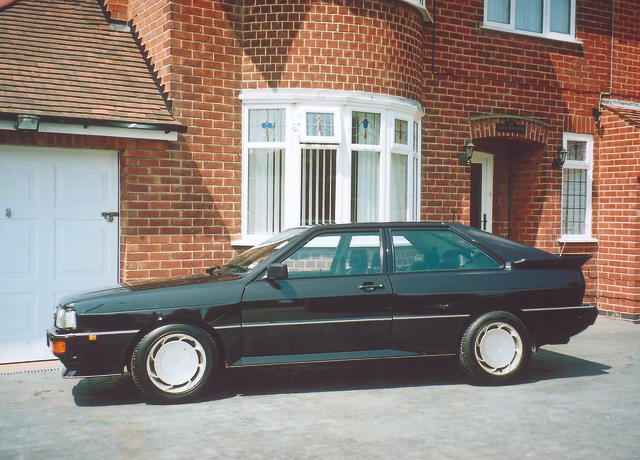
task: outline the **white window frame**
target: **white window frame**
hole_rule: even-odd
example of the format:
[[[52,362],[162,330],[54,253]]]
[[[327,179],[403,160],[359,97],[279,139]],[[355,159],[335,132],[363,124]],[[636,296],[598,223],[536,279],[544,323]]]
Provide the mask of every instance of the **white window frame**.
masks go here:
[[[551,9],[550,4],[551,0],[543,0],[543,21],[541,33],[524,30],[516,29],[515,25],[516,21],[516,0],[510,0],[510,18],[508,24],[488,20],[488,2],[491,0],[484,0],[484,7],[483,26],[484,28],[510,32],[523,35],[540,37],[563,41],[581,43],[575,37],[576,11],[576,0],[570,0],[571,17],[570,20],[570,32],[567,34],[550,31],[550,25],[551,21],[550,14]]]
[[[420,156],[420,143],[421,121],[424,111],[419,103],[403,98],[368,93],[345,91],[281,89],[277,90],[242,90],[240,97],[243,103],[242,154],[242,207],[241,238],[233,241],[236,246],[256,245],[272,234],[249,234],[247,230],[249,216],[248,201],[248,149],[258,148],[263,145],[248,142],[248,114],[251,109],[285,109],[285,141],[277,145],[285,150],[284,171],[283,176],[284,184],[283,229],[300,226],[301,188],[301,151],[306,148],[336,149],[337,160],[336,169],[336,196],[335,223],[347,223],[351,221],[351,151],[380,151],[378,210],[378,220],[387,222],[389,215],[389,190],[393,183],[390,174],[391,153],[401,153],[408,156],[407,171],[407,191],[406,220],[417,220],[419,215],[419,192],[414,189],[419,186],[421,165]],[[352,112],[373,112],[381,114],[380,145],[352,144]],[[334,136],[306,136],[306,115],[310,112],[334,113]],[[395,120],[399,118],[408,122],[408,145],[394,143]],[[418,150],[414,150],[413,133],[416,128],[418,132]],[[269,148],[273,148],[275,143],[269,143]]]
[[[563,243],[570,242],[596,242],[597,240],[592,237],[592,203],[593,161],[593,136],[588,134],[563,133],[563,148],[567,148],[568,141],[585,142],[585,157],[584,161],[572,160],[567,159],[564,164],[562,170],[563,178],[561,184],[560,223],[561,236],[559,242]],[[585,217],[584,226],[585,230],[583,234],[562,234],[563,220],[564,210],[562,202],[562,197],[564,194],[564,179],[565,171],[570,169],[580,169],[586,171],[586,192]]]

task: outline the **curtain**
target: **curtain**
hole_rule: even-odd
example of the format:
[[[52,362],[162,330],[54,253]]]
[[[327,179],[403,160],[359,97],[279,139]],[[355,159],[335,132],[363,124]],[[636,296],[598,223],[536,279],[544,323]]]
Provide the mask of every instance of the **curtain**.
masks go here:
[[[489,21],[501,23],[505,24],[509,24],[510,20],[510,0],[488,0],[486,4],[488,9],[487,14],[487,18]]]
[[[369,222],[378,220],[379,180],[379,152],[355,151],[352,154],[351,176],[352,180],[351,187],[352,192],[351,197],[351,220],[354,222]]]
[[[568,34],[570,33],[571,9],[571,0],[550,0],[550,30],[553,32]]]
[[[394,221],[405,221],[407,218],[407,178],[408,158],[406,155],[392,154],[391,159],[390,181],[392,185],[390,188],[390,219]]]
[[[515,27],[517,30],[521,30],[542,33],[542,26],[543,0],[516,0],[516,22]]]
[[[281,230],[283,192],[283,150],[255,149],[250,149],[248,160],[248,191],[247,204],[248,210],[247,229],[248,233],[275,233]]]

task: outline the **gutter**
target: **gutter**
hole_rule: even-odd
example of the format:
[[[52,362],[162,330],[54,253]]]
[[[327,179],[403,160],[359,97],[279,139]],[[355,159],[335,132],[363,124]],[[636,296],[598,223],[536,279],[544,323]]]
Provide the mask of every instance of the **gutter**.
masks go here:
[[[35,115],[39,118],[37,128],[29,131],[33,132],[67,134],[96,136],[119,137],[127,138],[177,141],[179,133],[187,132],[187,127],[179,123],[146,123],[104,120],[93,120],[77,117],[64,117],[49,115]],[[0,130],[18,131],[17,118],[19,114],[3,113],[0,117]],[[30,132],[25,130],[19,130],[25,132]]]

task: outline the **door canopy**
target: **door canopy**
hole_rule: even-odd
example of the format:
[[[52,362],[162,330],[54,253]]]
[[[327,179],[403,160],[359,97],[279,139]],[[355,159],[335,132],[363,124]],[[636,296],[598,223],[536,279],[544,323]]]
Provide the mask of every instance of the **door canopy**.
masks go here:
[[[501,139],[536,144],[543,149],[546,144],[550,126],[538,119],[513,115],[486,114],[470,117],[470,124],[472,139],[475,141],[481,139],[492,139],[496,140]]]

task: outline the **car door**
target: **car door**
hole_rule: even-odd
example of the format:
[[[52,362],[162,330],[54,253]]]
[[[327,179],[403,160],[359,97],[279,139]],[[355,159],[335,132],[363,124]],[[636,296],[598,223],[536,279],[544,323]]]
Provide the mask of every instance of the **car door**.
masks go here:
[[[331,231],[318,234],[278,261],[287,265],[289,278],[275,281],[263,277],[248,284],[241,304],[243,347],[244,357],[265,357],[262,362],[270,362],[274,356],[297,355],[293,360],[307,360],[299,355],[349,353],[343,357],[356,357],[358,350],[383,350],[388,342],[391,327],[392,295],[389,277],[383,273],[381,261],[382,257],[380,232],[376,231]],[[309,360],[320,360],[322,355],[309,356]]]
[[[507,289],[507,274],[501,263],[449,229],[441,228],[391,229],[390,234],[393,254],[390,266],[390,276],[395,294],[393,318],[393,329],[390,341],[390,348],[405,351],[439,354],[455,353],[459,344],[460,336],[472,313],[493,304],[501,298],[501,293]]]

